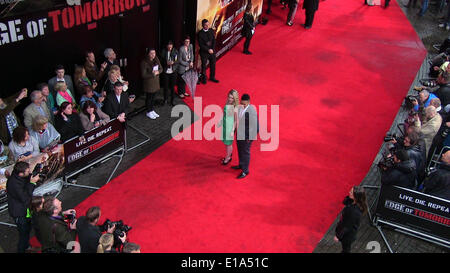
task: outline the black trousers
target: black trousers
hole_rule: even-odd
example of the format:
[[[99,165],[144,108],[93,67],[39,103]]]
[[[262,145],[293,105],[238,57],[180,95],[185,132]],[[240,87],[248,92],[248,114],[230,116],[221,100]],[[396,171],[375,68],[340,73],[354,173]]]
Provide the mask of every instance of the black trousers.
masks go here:
[[[250,33],[246,35],[245,34],[244,50],[244,52],[248,52],[249,50],[250,43],[253,35]]]
[[[32,228],[31,219],[32,218],[21,217],[17,217],[19,218],[14,218],[14,221],[17,226],[17,229],[19,233],[18,247],[17,252],[20,253],[25,253],[25,250],[30,246],[29,242],[31,229]]]
[[[171,102],[173,102],[174,98],[174,90],[177,79],[177,74],[175,71],[171,74],[163,73],[161,78],[162,80],[164,91],[164,100],[167,101],[169,96],[169,92],[170,92]]]
[[[242,171],[247,174],[249,173],[250,155],[250,150],[252,142],[252,140],[246,141],[248,140],[237,140],[237,145],[239,161],[239,165]]]
[[[178,90],[178,94],[181,95],[185,93],[186,93],[186,83],[182,77],[183,74],[181,74],[177,73],[177,82]]]
[[[343,240],[345,241],[341,241],[342,248],[342,252],[340,253],[350,253],[351,251],[351,246],[353,242],[354,241],[347,240]]]
[[[210,72],[210,79],[215,79],[215,72],[216,58],[215,53],[211,54],[202,52],[200,52],[201,62],[201,72],[203,77],[205,77],[204,80],[205,82],[206,78],[206,70],[207,66],[206,65],[208,60],[209,60]]]
[[[146,93],[146,106],[147,112],[153,111],[154,109],[154,100],[156,93]]]
[[[307,26],[311,27],[313,23],[314,17],[316,11],[315,10],[311,10],[305,9],[305,26]]]

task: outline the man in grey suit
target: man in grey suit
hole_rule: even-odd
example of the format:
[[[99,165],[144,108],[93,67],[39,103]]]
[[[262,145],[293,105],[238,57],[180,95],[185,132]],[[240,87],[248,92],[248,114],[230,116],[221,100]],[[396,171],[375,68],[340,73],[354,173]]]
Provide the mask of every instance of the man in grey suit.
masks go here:
[[[257,113],[255,106],[250,104],[250,96],[247,94],[243,94],[241,98],[241,103],[242,107],[238,113],[237,142],[238,153],[239,159],[239,165],[231,167],[234,169],[239,169],[243,172],[236,178],[241,179],[245,177],[249,174],[250,154],[250,150],[253,140],[256,140],[257,135],[259,131],[259,125]]]
[[[30,99],[32,103],[25,108],[23,113],[24,117],[24,125],[29,129],[33,128],[32,127],[33,119],[39,115],[46,117],[49,121],[53,121],[53,115],[49,110],[47,106],[41,91],[37,90],[33,91],[30,95]]]
[[[51,93],[54,98],[56,98],[56,92],[54,88],[56,83],[59,82],[65,82],[67,86],[68,89],[74,94],[75,91],[71,77],[69,75],[65,75],[65,70],[63,66],[61,65],[57,65],[55,70],[56,76],[52,78],[48,81],[48,86]]]
[[[178,53],[178,64],[177,68],[178,76],[177,82],[178,90],[178,95],[182,98],[186,97],[184,96],[189,96],[187,92],[186,91],[186,84],[182,77],[183,74],[194,67],[194,56],[193,47],[191,43],[190,45],[190,37],[186,36],[182,46],[179,48]]]

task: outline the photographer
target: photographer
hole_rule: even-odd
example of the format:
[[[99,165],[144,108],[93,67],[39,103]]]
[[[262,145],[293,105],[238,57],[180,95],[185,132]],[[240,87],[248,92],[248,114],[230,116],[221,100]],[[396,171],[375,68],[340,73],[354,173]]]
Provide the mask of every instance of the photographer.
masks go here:
[[[404,138],[402,142],[397,142],[395,139],[391,141],[395,146],[395,150],[403,149],[406,151],[410,159],[415,162],[417,178],[419,182],[423,180],[425,173],[425,155],[422,151],[421,146],[419,143],[420,138],[418,133],[411,130]]]
[[[381,183],[384,185],[393,185],[413,189],[416,187],[417,174],[416,173],[416,167],[414,161],[410,159],[408,153],[404,150],[398,150],[394,152],[393,159],[393,166],[381,166]]]
[[[97,225],[98,222],[101,215],[101,211],[99,207],[92,207],[87,210],[86,215],[79,218],[77,222],[77,227],[78,237],[81,247],[81,253],[96,253],[98,248],[99,240],[102,235],[101,227]],[[112,234],[115,229],[115,224],[112,225],[105,228],[107,228],[106,232]],[[123,243],[126,238],[126,233],[123,237],[119,237]]]
[[[48,197],[44,200],[43,210],[47,215],[49,221],[41,221],[39,228],[41,234],[42,246],[42,253],[66,253],[70,251],[67,249],[68,243],[76,240],[76,225],[77,221],[75,218],[76,211],[73,209],[62,211],[62,205],[61,201],[54,197]]]
[[[32,225],[31,224],[31,218],[27,209],[31,201],[33,192],[39,179],[39,175],[31,176],[30,165],[26,162],[21,161],[16,163],[12,172],[7,181],[6,187],[8,203],[8,209],[9,215],[13,218],[18,230],[19,234],[18,248],[17,253],[23,253],[30,248],[29,239]]]
[[[448,150],[442,154],[441,160],[441,164],[439,164],[437,170],[431,173],[429,177],[425,180],[423,184],[424,188],[423,192],[428,194],[448,200],[450,200],[450,150]]]

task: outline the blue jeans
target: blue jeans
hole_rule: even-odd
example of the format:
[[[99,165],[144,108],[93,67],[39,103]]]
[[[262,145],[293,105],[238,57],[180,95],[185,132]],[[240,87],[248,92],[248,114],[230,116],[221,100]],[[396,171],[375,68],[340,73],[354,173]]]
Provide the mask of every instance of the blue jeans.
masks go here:
[[[32,227],[30,218],[22,217],[17,217],[19,218],[14,218],[14,221],[17,226],[17,229],[19,233],[18,249],[17,252],[20,253],[25,253],[25,250],[30,246],[29,242],[31,229]]]
[[[419,13],[419,16],[423,16],[426,12],[428,8],[429,2],[429,0],[423,0],[421,9]]]

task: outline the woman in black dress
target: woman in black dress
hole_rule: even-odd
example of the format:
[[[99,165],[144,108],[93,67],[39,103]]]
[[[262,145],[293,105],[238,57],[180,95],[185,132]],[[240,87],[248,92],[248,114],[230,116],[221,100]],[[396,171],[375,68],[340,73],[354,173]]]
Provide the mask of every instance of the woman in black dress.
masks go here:
[[[337,242],[341,242],[342,246],[342,253],[350,253],[351,248],[351,244],[356,240],[356,235],[360,224],[361,216],[367,213],[368,208],[366,199],[366,195],[363,187],[358,186],[354,186],[350,191],[348,196],[344,199],[343,204],[345,205],[344,209],[340,212],[340,220],[337,225],[335,230],[335,234],[334,240]]]
[[[73,112],[72,104],[67,102],[63,102],[60,106],[59,111],[55,118],[55,126],[56,130],[60,133],[61,137],[61,141],[64,142],[76,136],[80,136],[82,138],[84,133],[84,129],[81,122],[79,115]]]

